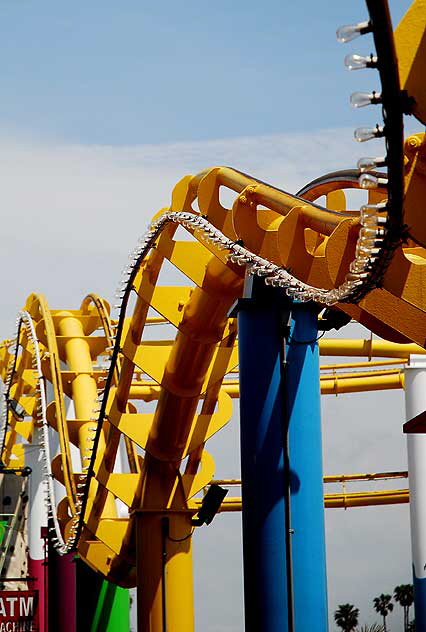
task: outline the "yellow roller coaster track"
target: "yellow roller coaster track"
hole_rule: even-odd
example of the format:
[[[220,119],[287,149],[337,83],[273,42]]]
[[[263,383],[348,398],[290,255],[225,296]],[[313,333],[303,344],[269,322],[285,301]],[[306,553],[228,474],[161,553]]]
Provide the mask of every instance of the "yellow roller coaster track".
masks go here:
[[[387,132],[389,182],[375,171],[367,182],[364,172],[339,172],[319,179],[294,196],[228,167],[214,167],[194,176],[184,177],[174,188],[170,207],[161,210],[131,256],[118,293],[118,312],[111,321],[109,305],[94,294],[85,298],[79,309],[50,310],[43,296],[31,294],[18,318],[16,337],[0,348],[0,372],[5,384],[3,417],[2,458],[6,464],[22,462],[22,442],[30,441],[35,425],[42,429],[48,496],[56,546],[61,554],[75,549],[88,564],[118,585],[135,586],[135,573],[143,575],[145,562],[164,516],[170,519],[169,557],[180,565],[179,551],[190,552],[191,521],[200,506],[196,495],[212,481],[215,465],[204,444],[232,419],[232,396],[239,394],[235,374],[238,365],[237,322],[227,315],[235,301],[242,296],[245,274],[256,274],[298,300],[313,300],[350,316],[387,341],[320,340],[322,354],[406,358],[415,353],[425,353],[426,331],[426,238],[423,212],[426,142],[423,134],[409,137],[399,151],[389,123]],[[404,386],[400,370],[375,367],[374,372],[322,374],[324,392],[339,392],[339,384],[362,391],[377,380],[375,388],[396,388]],[[375,184],[360,212],[346,208],[345,189],[359,188],[359,175],[363,186]],[[414,56],[412,46],[405,50],[405,21],[396,35],[396,49],[405,67]],[[424,121],[424,92],[412,86],[416,104],[414,114]],[[235,197],[231,209],[221,203],[221,188]],[[383,105],[389,121],[391,104],[383,90]],[[62,498],[57,498],[53,479],[63,485]],[[144,580],[147,593],[154,589],[155,578]],[[315,202],[324,194],[327,200],[325,208]],[[420,12],[424,5],[418,0],[411,9]],[[423,44],[417,42],[416,52],[424,57]]]
[[[59,432],[60,448],[57,455],[48,454],[52,475],[66,487],[63,500],[51,502],[51,512],[57,516],[60,532],[55,536],[61,552],[76,547],[87,562],[117,583],[133,585],[135,568],[134,515],[151,513],[154,508],[180,516],[180,529],[190,531],[190,520],[199,508],[194,496],[212,480],[214,463],[204,448],[205,442],[229,421],[232,415],[231,394],[238,386],[232,373],[238,365],[236,320],[227,316],[234,301],[241,295],[245,269],[230,260],[230,250],[219,249],[215,241],[207,241],[203,226],[213,226],[233,242],[242,239],[253,251],[256,242],[261,256],[295,269],[298,257],[283,259],[284,241],[272,253],[272,244],[284,239],[283,226],[298,200],[229,169],[212,169],[200,176],[184,178],[174,190],[170,212],[183,214],[187,234],[176,240],[177,222],[165,223],[162,231],[148,236],[125,273],[124,296],[118,319],[111,323],[106,302],[92,295],[84,300],[80,310],[49,310],[44,299],[34,294],[28,298],[24,313],[34,329],[35,339],[31,339],[29,328],[21,325],[16,352],[4,346],[1,357],[4,375],[9,370],[8,387],[9,430],[5,438],[4,459],[12,458],[18,435],[28,438],[31,424],[19,418],[20,411]],[[374,367],[374,371],[324,373],[322,379],[324,393],[371,388],[402,387],[401,370]],[[322,352],[329,355],[395,356],[402,359],[423,349],[417,345],[362,341],[320,340]],[[336,226],[327,238],[319,231],[314,239],[328,244],[317,257],[302,250],[303,257],[311,259],[309,270],[320,267],[319,276],[326,278],[328,245],[336,239],[335,249],[346,250],[341,231],[348,222],[356,228],[356,221],[306,204],[310,214],[319,213],[322,223],[316,230],[324,230],[325,217]],[[40,380],[51,382],[51,400],[45,403],[45,420],[38,401],[33,366],[36,348],[40,359]],[[266,210],[248,212],[244,222],[240,219],[241,193],[248,186],[261,187],[261,197],[251,194]],[[236,202],[228,212],[219,205],[219,187],[224,185],[223,173],[236,190]],[[171,287],[162,285],[160,275],[163,266],[168,265],[168,274],[173,278],[170,264],[188,283]],[[404,320],[405,300],[384,289],[371,292],[387,293],[399,304],[399,319]],[[116,466],[121,436],[126,463],[120,474]],[[78,447],[81,466],[75,470],[70,445]],[[74,418],[66,417],[66,398],[73,398]],[[116,498],[129,508],[129,515],[124,517],[118,514]],[[145,326],[151,313],[162,317],[155,328]],[[422,315],[424,307],[419,299],[408,308],[414,308]],[[196,199],[202,216],[197,216],[192,207]],[[419,343],[418,327],[409,335]],[[153,399],[156,403],[156,412],[146,410]],[[425,268],[411,260],[409,266],[421,270]],[[393,275],[390,266],[383,285]],[[257,237],[248,244],[251,229]]]

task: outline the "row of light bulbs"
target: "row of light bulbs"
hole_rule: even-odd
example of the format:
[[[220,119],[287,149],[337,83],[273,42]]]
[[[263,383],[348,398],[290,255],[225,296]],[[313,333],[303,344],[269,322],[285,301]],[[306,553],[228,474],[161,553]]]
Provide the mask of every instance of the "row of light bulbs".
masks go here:
[[[360,158],[357,164],[360,174],[359,181],[361,188],[370,189],[387,184],[387,179],[378,177],[368,173],[369,170],[379,168],[386,165],[386,157],[371,158]],[[353,25],[347,25],[340,27],[337,31],[337,40],[341,43],[346,43],[372,31],[372,26],[370,21],[366,21]],[[368,56],[364,56],[357,54],[350,54],[345,57],[344,64],[350,70],[356,70],[366,68],[378,68],[378,58],[372,54]],[[352,107],[359,108],[369,105],[382,103],[382,96],[380,92],[371,91],[371,93],[361,92],[356,92],[351,95],[350,100]],[[354,133],[355,140],[362,142],[385,136],[385,131],[383,126],[378,125],[374,128],[358,127]]]
[[[387,232],[388,212],[388,203],[374,204],[366,204],[360,208],[360,222],[361,226],[356,248],[356,257],[350,266],[350,271],[362,277],[368,277],[374,264],[383,253],[384,241]],[[358,160],[357,167],[360,173],[359,178],[359,186],[364,189],[374,189],[380,187],[387,187],[388,181],[386,174],[380,175],[370,172],[387,165],[387,157],[365,157]],[[344,26],[337,30],[337,38],[339,42],[344,43],[354,40],[358,36],[372,32],[372,25],[370,21],[354,25]],[[350,54],[345,57],[345,65],[350,71],[365,68],[378,68],[378,57],[373,55],[363,56],[356,54]],[[382,94],[374,91],[370,93],[358,92],[351,95],[350,102],[353,107],[357,108],[369,105],[382,103]],[[375,128],[357,128],[354,133],[355,140],[362,142],[385,136],[385,127],[377,124]]]

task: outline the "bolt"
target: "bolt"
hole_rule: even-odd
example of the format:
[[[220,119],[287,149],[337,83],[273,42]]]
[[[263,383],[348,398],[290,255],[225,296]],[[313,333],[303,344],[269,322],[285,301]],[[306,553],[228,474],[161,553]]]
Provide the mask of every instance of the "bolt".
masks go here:
[[[414,150],[420,147],[421,143],[420,139],[418,137],[414,136],[410,136],[407,140],[407,148],[411,149],[409,150]]]

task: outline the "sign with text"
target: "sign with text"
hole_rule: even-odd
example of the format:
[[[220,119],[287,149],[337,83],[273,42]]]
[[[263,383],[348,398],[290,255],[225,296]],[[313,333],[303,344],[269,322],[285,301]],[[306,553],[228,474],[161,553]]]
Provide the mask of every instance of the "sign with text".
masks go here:
[[[38,591],[0,591],[0,632],[39,632],[38,619]]]

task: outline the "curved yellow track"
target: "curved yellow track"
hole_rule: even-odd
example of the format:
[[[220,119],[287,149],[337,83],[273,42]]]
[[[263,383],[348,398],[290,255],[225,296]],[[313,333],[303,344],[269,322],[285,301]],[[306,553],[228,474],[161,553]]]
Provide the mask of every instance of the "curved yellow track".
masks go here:
[[[333,286],[344,273],[359,224],[353,213],[327,211],[227,168],[214,168],[195,177],[184,178],[174,189],[170,211],[191,213],[191,217],[204,216],[201,228],[188,223],[183,229],[173,220],[141,245],[124,277],[119,316],[111,322],[108,305],[98,297],[89,294],[78,310],[50,310],[43,296],[30,295],[25,308],[32,318],[38,342],[44,379],[52,385],[46,423],[59,433],[60,450],[57,455],[48,455],[54,477],[64,485],[64,498],[58,502],[57,511],[62,535],[70,550],[74,545],[89,564],[120,585],[134,585],[136,564],[135,519],[156,514],[173,516],[176,533],[190,533],[192,517],[200,507],[195,495],[211,481],[215,464],[204,447],[206,441],[230,420],[232,413],[230,374],[238,365],[236,320],[228,317],[229,310],[242,293],[245,269],[230,259],[231,252],[220,245],[203,229],[207,221],[225,236],[275,264],[288,269],[308,283]],[[395,272],[391,265],[384,280],[387,289],[375,290],[398,304],[398,320],[387,317],[386,332],[391,329],[395,338],[423,343],[424,307],[421,296],[413,291],[409,309],[418,312],[418,321],[413,329],[405,312],[407,301],[395,292]],[[20,361],[12,372],[11,394],[30,416],[26,400],[38,396],[28,379],[32,355],[25,336],[19,337]],[[351,390],[360,390],[373,381],[371,374],[362,372],[323,376],[323,392],[338,392],[339,382]],[[400,387],[402,383],[399,369],[376,369],[377,387]],[[410,273],[399,286],[407,293],[413,274],[415,278],[426,269],[415,258],[409,259],[401,246],[400,257],[405,257]],[[226,187],[235,192],[235,202],[230,210],[220,205],[219,188]],[[13,421],[3,458],[12,458],[11,445],[24,422]],[[346,311],[359,310],[373,318],[368,309],[370,294],[359,306],[337,305]],[[402,344],[394,354],[402,358],[422,348]],[[14,357],[2,348],[2,370],[5,375]],[[323,342],[323,352],[338,353],[339,342]],[[177,280],[174,287],[162,284],[165,269],[169,278]],[[372,353],[391,354],[385,344]],[[66,413],[68,398],[73,401],[72,415]],[[311,198],[325,191],[311,192]],[[366,350],[356,349],[359,356]]]
[[[46,471],[64,486],[62,499],[51,498],[51,514],[57,517],[61,552],[74,549],[94,568],[116,584],[134,586],[136,570],[143,575],[144,565],[149,565],[150,543],[148,535],[161,533],[162,518],[169,518],[171,557],[179,564],[181,552],[190,553],[191,520],[199,507],[198,493],[214,478],[214,462],[204,447],[209,438],[227,424],[232,415],[230,374],[238,367],[236,320],[228,315],[234,302],[241,297],[246,270],[296,294],[303,285],[319,289],[314,296],[345,284],[351,277],[350,267],[360,249],[360,233],[367,230],[358,212],[347,208],[344,190],[355,187],[352,180],[328,178],[306,191],[301,199],[227,167],[214,167],[194,176],[186,176],[175,186],[170,207],[157,214],[152,228],[135,251],[119,289],[118,315],[111,319],[107,302],[92,294],[85,298],[79,310],[50,310],[42,295],[28,297],[14,345],[6,341],[0,349],[0,371],[6,386],[5,432],[2,459],[7,463],[22,462],[21,439],[30,440],[34,423],[59,436],[59,451],[53,455],[45,445]],[[339,302],[333,308],[343,311],[386,340],[391,341],[399,359],[424,350],[426,339],[426,256],[422,207],[426,145],[423,134],[406,139],[404,219],[410,236],[398,246],[380,284],[357,303]],[[352,390],[360,390],[371,375],[325,376],[330,392],[338,392],[338,380],[352,380]],[[399,370],[389,372],[374,376],[390,388],[403,386]],[[386,199],[386,190],[379,188],[369,192],[368,203],[377,205]],[[229,209],[221,201],[222,188],[234,197]],[[157,581],[155,577],[145,585],[150,600]],[[392,355],[385,343],[383,349],[368,354]],[[325,195],[327,208],[318,206],[316,200]],[[364,355],[359,347],[351,355]],[[335,352],[339,343],[329,343]]]

